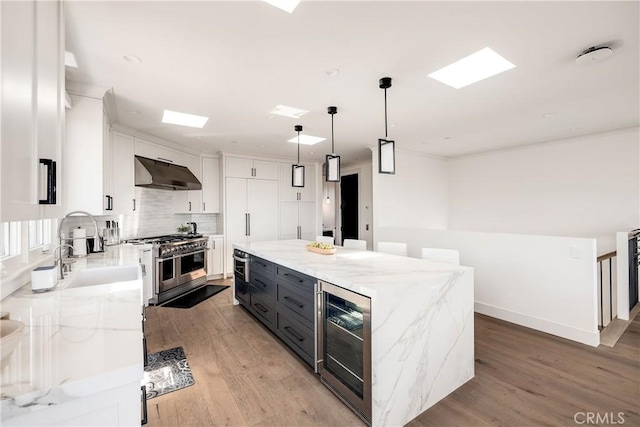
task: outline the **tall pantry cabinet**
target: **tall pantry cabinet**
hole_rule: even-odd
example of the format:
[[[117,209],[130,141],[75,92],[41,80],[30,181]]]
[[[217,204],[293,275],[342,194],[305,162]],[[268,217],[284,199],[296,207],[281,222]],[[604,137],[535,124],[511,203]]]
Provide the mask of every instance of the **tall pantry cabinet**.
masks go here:
[[[233,244],[273,240],[278,240],[278,209],[279,205],[278,190],[279,166],[277,162],[261,161],[230,157],[226,157],[225,185],[226,203],[225,208],[226,220],[226,270],[230,273],[233,269]]]

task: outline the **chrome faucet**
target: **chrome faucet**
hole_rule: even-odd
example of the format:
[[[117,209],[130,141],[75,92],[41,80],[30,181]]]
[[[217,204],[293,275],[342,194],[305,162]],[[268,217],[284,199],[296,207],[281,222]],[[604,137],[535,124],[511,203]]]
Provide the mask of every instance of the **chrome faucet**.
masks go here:
[[[64,278],[64,268],[62,258],[62,247],[66,246],[72,249],[74,247],[68,244],[59,244],[53,251],[53,255],[55,262],[55,264],[58,268],[59,273],[58,274],[58,278],[61,280],[65,279]],[[56,260],[55,253],[55,252],[58,248],[58,257]]]
[[[73,250],[73,246],[62,244],[62,237],[61,232],[64,221],[71,216],[77,214],[81,214],[90,218],[93,222],[95,230],[94,239],[94,252],[100,252],[104,250],[104,241],[103,237],[99,235],[97,222],[93,216],[89,213],[85,211],[71,211],[60,221],[57,232],[59,245],[58,247],[63,246],[69,246]],[[60,269],[60,279],[63,279],[62,256],[60,251],[59,259],[61,264]],[[55,252],[54,257],[55,259]]]

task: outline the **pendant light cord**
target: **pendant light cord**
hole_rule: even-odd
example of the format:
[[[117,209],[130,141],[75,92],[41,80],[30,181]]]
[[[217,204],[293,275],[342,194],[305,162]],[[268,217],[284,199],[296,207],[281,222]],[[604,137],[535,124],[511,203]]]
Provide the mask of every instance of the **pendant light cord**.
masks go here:
[[[387,120],[387,88],[384,88],[384,94],[385,112],[385,139],[389,138],[388,137]]]
[[[298,131],[298,136],[297,153],[297,165],[301,164],[300,163],[300,141],[299,143],[300,135],[300,131]]]
[[[332,128],[332,155],[335,155],[334,140],[334,114],[331,114]]]

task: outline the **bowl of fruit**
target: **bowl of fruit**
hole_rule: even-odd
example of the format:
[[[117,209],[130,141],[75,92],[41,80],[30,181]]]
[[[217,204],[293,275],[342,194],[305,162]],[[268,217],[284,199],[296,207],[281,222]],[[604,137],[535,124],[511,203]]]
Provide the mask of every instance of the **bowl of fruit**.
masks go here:
[[[321,254],[322,254],[328,255],[336,253],[336,249],[333,245],[324,243],[315,242],[311,242],[306,246],[307,250]]]

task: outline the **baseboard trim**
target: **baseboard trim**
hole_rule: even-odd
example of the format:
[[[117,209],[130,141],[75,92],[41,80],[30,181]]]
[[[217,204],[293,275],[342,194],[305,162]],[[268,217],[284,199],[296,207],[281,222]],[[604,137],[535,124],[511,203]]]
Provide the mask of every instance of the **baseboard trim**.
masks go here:
[[[591,346],[596,347],[600,344],[600,335],[599,331],[588,331],[579,329],[547,320],[515,312],[499,307],[476,301],[474,305],[475,312],[540,331]]]

